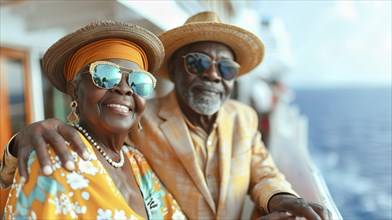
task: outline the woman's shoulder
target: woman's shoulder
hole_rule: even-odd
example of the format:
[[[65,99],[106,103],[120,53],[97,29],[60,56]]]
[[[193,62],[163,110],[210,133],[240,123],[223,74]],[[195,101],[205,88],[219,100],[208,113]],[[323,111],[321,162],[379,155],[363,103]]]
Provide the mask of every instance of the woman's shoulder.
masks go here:
[[[52,175],[56,173],[57,170],[61,173],[63,173],[65,170],[67,174],[69,172],[63,167],[62,162],[60,158],[57,154],[57,153],[52,146],[47,146],[47,152],[49,156],[51,163],[51,168],[53,173]],[[68,147],[67,149],[69,153],[70,153],[72,158],[71,159],[74,164],[74,170],[78,171],[81,167],[81,163],[90,162],[96,161],[97,159],[94,153],[91,150],[93,149],[88,148],[90,152],[90,158],[87,160],[82,159],[77,152],[73,150],[72,146],[67,143]],[[34,164],[39,164],[37,152],[36,151],[32,151],[29,158],[29,166],[33,165]]]

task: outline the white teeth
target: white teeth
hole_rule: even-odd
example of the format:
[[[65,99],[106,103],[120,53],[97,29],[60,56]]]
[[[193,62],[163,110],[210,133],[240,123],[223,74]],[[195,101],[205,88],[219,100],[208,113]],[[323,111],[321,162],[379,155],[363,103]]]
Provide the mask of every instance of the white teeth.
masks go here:
[[[118,104],[107,104],[108,107],[117,109],[118,110],[125,113],[129,112],[129,108],[127,106]]]

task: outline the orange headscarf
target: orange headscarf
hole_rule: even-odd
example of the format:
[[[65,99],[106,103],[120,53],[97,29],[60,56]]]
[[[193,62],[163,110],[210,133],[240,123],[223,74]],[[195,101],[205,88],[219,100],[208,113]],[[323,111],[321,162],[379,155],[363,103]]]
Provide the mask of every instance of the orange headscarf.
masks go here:
[[[64,67],[64,74],[67,81],[72,80],[78,73],[78,72],[82,67],[95,61],[107,59],[123,59],[132,61],[138,64],[143,70],[148,70],[148,64],[147,57],[144,51],[136,44],[126,40],[122,39],[116,39],[112,38],[110,39],[106,39],[93,42],[82,47],[77,50],[73,55],[69,57]]]

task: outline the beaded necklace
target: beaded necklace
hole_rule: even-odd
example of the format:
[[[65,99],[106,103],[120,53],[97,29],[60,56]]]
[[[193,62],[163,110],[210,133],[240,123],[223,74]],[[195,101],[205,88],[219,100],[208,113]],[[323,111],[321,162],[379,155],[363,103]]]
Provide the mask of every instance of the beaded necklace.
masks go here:
[[[106,153],[98,144],[88,133],[87,131],[78,124],[73,125],[85,136],[87,140],[91,142],[94,147],[99,151],[109,164],[116,168],[121,168],[124,164],[125,158],[124,160],[124,155],[122,150],[120,150],[120,161],[118,162],[113,161]]]

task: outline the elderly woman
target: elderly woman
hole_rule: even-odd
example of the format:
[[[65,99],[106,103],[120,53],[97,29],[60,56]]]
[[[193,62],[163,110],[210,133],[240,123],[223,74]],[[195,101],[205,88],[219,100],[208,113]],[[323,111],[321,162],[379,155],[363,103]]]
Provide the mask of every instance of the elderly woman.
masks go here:
[[[71,97],[71,112],[68,119],[78,130],[81,137],[90,152],[90,158],[85,161],[76,152],[72,152],[74,163],[65,164],[66,167],[74,169],[71,173],[62,167],[60,160],[50,146],[41,150],[48,152],[53,166],[41,168],[35,150],[31,153],[28,164],[29,174],[28,183],[17,172],[9,196],[5,210],[5,218],[62,219],[76,218],[95,219],[163,219],[185,218],[177,203],[155,175],[141,153],[132,147],[123,144],[132,126],[138,124],[146,103],[145,97],[153,91],[156,81],[151,72],[155,72],[161,63],[164,55],[162,44],[157,37],[147,30],[131,24],[103,21],[91,24],[64,37],[51,46],[45,54],[42,61],[44,72],[55,87]]]

